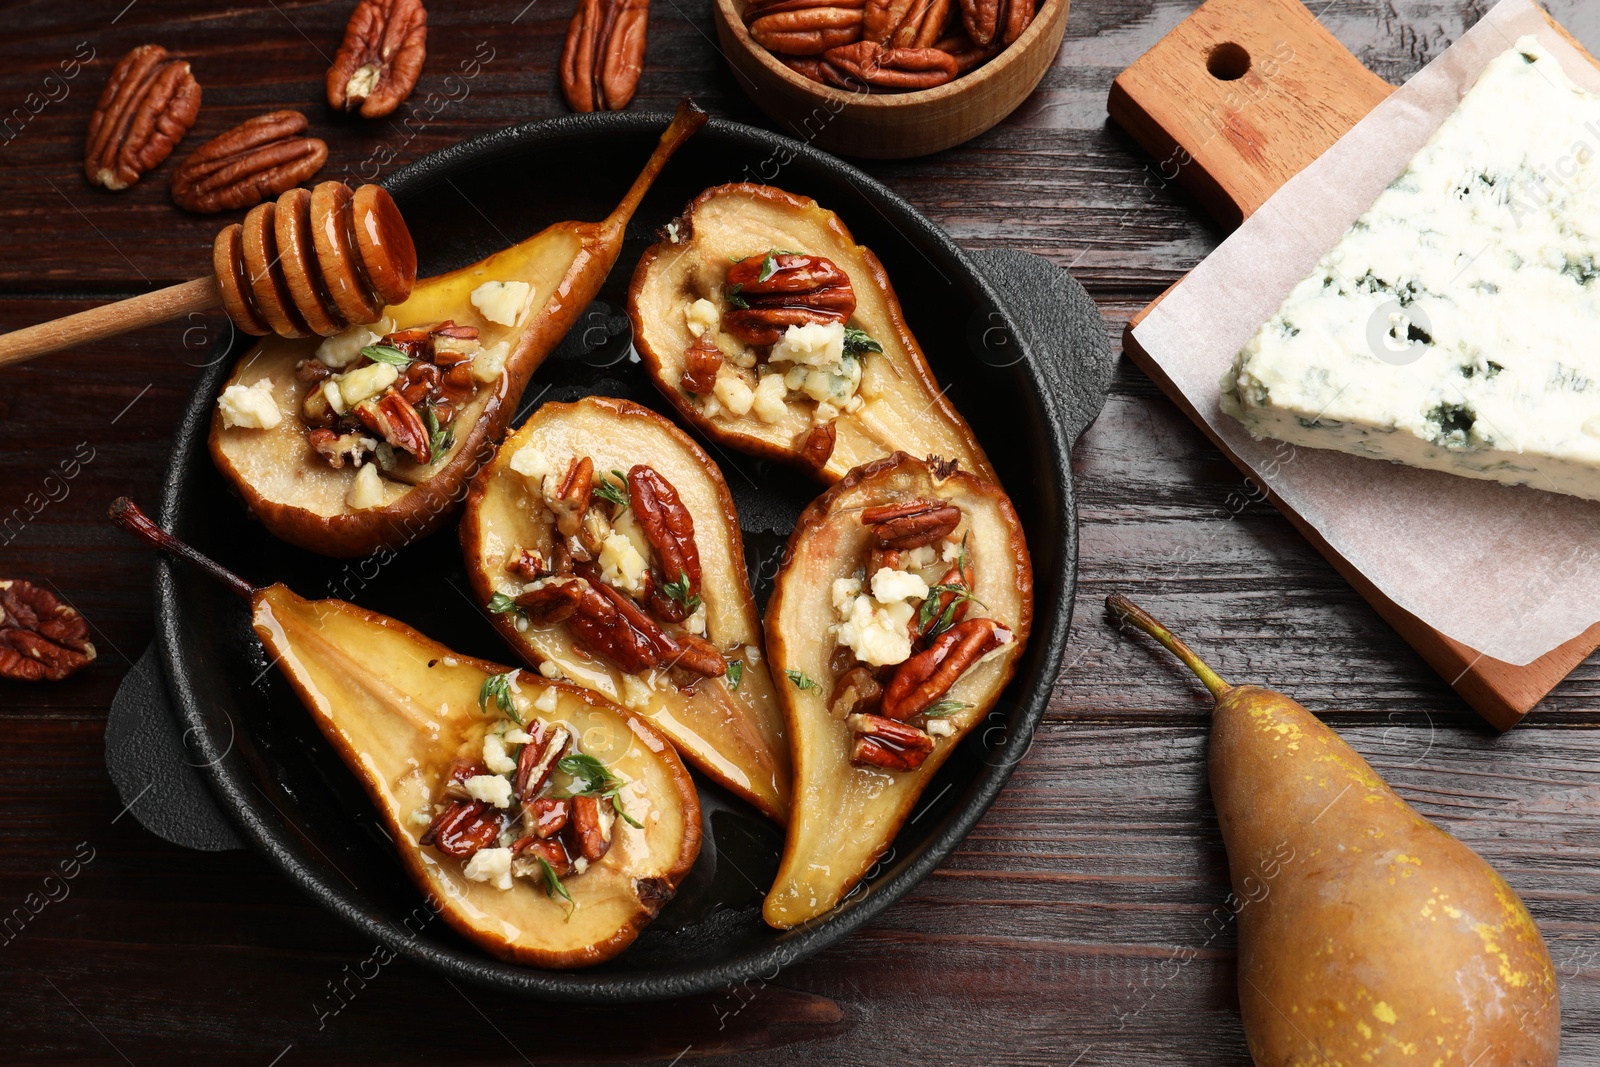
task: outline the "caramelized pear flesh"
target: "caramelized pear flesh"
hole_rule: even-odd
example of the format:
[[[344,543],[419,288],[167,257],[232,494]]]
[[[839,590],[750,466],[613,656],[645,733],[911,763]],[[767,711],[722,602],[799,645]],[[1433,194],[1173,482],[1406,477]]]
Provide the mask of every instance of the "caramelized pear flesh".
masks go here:
[[[767,650],[787,715],[795,770],[794,800],[780,870],[764,905],[764,918],[773,927],[789,928],[824,913],[839,903],[887,848],[933,775],[966,734],[986,716],[1010,678],[1027,641],[1032,618],[1032,571],[1020,524],[1009,500],[993,485],[960,471],[947,476],[924,461],[899,453],[851,472],[806,509],[793,533],[766,615]],[[847,674],[862,669],[853,649],[841,643],[853,596],[886,587],[875,583],[875,528],[862,522],[867,509],[925,503],[957,509],[959,517],[946,535],[929,545],[935,559],[921,568],[929,597],[939,597],[940,573],[959,565],[961,545],[971,572],[962,614],[945,632],[992,624],[1009,638],[966,665],[952,683],[915,709],[894,706],[895,681],[885,680],[878,720],[860,720],[849,706]],[[879,728],[920,733],[927,751],[913,768],[897,769],[861,761],[861,721],[877,722]],[[897,675],[934,642],[911,642],[911,660],[879,665],[879,674]],[[942,619],[943,610],[921,611],[916,597],[908,601],[911,624]],[[903,630],[905,609],[866,604]],[[906,559],[904,576],[916,572],[918,559]],[[888,728],[879,719],[892,716],[899,724]]]
[[[1409,1064],[1419,1062],[1499,1067],[1555,1065],[1559,1044],[1559,994],[1548,950],[1531,916],[1512,888],[1475,852],[1416,812],[1338,735],[1290,697],[1252,685],[1230,687],[1167,630],[1123,597],[1109,600],[1113,613],[1153,635],[1194,669],[1216,698],[1209,755],[1211,787],[1228,855],[1239,924],[1239,995],[1247,1040],[1256,1064],[1323,1063]]]
[[[709,437],[734,449],[792,464],[830,483],[852,469],[898,451],[959,461],[962,468],[992,482],[999,480],[969,427],[944,396],[908,326],[890,280],[874,253],[858,244],[839,217],[810,199],[767,186],[743,183],[710,188],[691,203],[669,230],[670,237],[647,250],[634,273],[628,303],[636,347],[659,390],[686,418]],[[854,301],[847,325],[866,334],[882,352],[864,352],[856,366],[837,364],[833,394],[810,383],[787,390],[781,412],[759,402],[740,413],[742,394],[707,384],[713,374],[734,374],[752,386],[767,348],[744,343],[728,329],[739,329],[730,316],[750,314],[727,281],[733,264],[773,252],[820,257],[847,275]],[[725,366],[697,381],[690,350],[709,337]],[[833,317],[834,293],[809,296],[817,323]],[[813,433],[831,426],[831,450]],[[772,275],[771,264],[763,263],[755,277]],[[774,321],[789,322],[794,316],[784,311]]]
[[[777,821],[788,818],[791,784],[790,754],[782,710],[762,647],[761,625],[746,574],[741,533],[731,497],[719,469],[693,441],[661,416],[624,400],[589,397],[570,404],[544,403],[473,480],[460,531],[473,590],[501,633],[526,662],[630,707],[668,737],[687,760]],[[595,477],[623,490],[623,475],[644,464],[666,479],[691,519],[699,563],[702,635],[727,662],[722,676],[686,675],[681,667],[625,671],[620,663],[580,640],[570,619],[540,626],[509,604],[535,583],[508,568],[525,548],[547,553],[554,532],[543,489],[548,476],[553,486],[575,460],[590,459]],[[603,516],[607,529],[637,529],[635,500],[624,510],[595,496],[590,518]],[[658,587],[666,576],[651,546],[633,538],[642,560],[650,564]]]
[[[454,515],[466,481],[503,435],[531,376],[594,298],[620,253],[626,226],[643,195],[677,147],[705,122],[705,115],[685,102],[621,204],[602,222],[562,222],[472,265],[418,282],[405,303],[384,308],[376,334],[448,322],[478,330],[480,346],[474,395],[456,407],[449,424],[439,428],[452,439],[425,466],[401,458],[373,485],[356,488],[361,472],[352,462],[333,468],[308,443],[303,411],[308,391],[322,385],[301,380],[296,370],[304,360],[314,364],[320,341],[266,339],[243,356],[224,387],[259,388],[270,396],[280,418],[268,428],[236,423],[220,408],[214,413],[209,443],[214,462],[258,519],[274,534],[307,550],[348,558],[400,546],[432,531]],[[345,338],[366,338],[357,326]]]
[[[626,948],[672,895],[697,855],[700,836],[699,805],[690,778],[666,739],[636,717],[583,689],[516,671],[506,690],[509,712],[492,699],[479,706],[486,680],[507,674],[506,668],[461,656],[396,621],[337,600],[306,601],[279,584],[253,596],[253,625],[265,647],[379,809],[408,871],[454,929],[499,958],[546,968],[583,967],[606,960]],[[481,764],[486,733],[504,729],[504,717],[512,715],[527,729],[562,727],[581,749],[621,781],[618,804],[640,827],[616,818],[608,851],[581,872],[560,877],[560,892],[549,886],[542,872],[511,878],[509,888],[467,877],[470,862],[422,844],[453,768]]]

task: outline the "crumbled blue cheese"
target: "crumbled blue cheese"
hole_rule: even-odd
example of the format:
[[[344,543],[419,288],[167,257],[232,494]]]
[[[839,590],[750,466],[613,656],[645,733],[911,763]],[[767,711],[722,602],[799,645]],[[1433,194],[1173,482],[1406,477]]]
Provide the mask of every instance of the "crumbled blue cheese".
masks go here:
[[[697,338],[703,336],[707,330],[716,330],[720,322],[720,316],[717,306],[709,299],[699,298],[685,308],[687,329]]]
[[[346,505],[354,511],[370,510],[382,506],[384,502],[385,492],[383,482],[376,465],[366,464],[358,470],[346,494]]]
[[[511,757],[506,748],[505,736],[499,730],[490,730],[484,735],[482,747],[482,757],[485,767],[496,775],[505,775],[513,773],[516,769],[516,760]]]
[[[463,788],[473,799],[491,804],[498,808],[509,807],[512,797],[512,786],[510,780],[498,774],[468,776],[463,783]]]
[[[264,378],[248,386],[234,384],[225,389],[217,401],[224,428],[270,429],[280,424],[282,416],[274,397],[272,379]]]
[[[719,371],[713,389],[715,399],[732,415],[740,417],[749,412],[754,400],[754,392],[740,375],[723,366]]]
[[[333,378],[345,409],[353,408],[360,403],[382,393],[398,379],[398,368],[386,363],[372,363]]]
[[[753,394],[751,409],[762,422],[770,425],[783,419],[787,412],[785,400],[786,389],[783,374],[772,373],[762,377]]]
[[[928,720],[926,724],[926,732],[932,736],[939,737],[946,737],[953,736],[956,731],[955,726],[946,718],[941,717]]]
[[[630,593],[642,592],[648,568],[648,562],[628,536],[614,529],[603,538],[598,559],[600,566],[600,577],[606,584]]]
[[[481,848],[471,856],[463,868],[463,875],[470,880],[488,883],[499,890],[508,890],[512,888],[513,882],[511,869],[513,856],[510,848],[506,847]]]
[[[707,629],[707,615],[705,602],[703,598],[694,611],[684,622],[685,629],[690,633],[699,636],[705,636]]]
[[[510,352],[510,344],[506,341],[501,341],[480,351],[473,359],[471,369],[473,379],[483,385],[496,381],[501,375]]]
[[[558,699],[558,691],[553,688],[546,688],[533,703],[534,708],[544,714],[550,714],[556,711]]]
[[[1581,90],[1536,39],[1528,36],[1493,61],[1428,143],[1240,353],[1222,384],[1222,409],[1242,421],[1252,435],[1600,500],[1600,435],[1592,429],[1600,401],[1600,350],[1592,343],[1600,317],[1600,146],[1600,98]]]
[[[842,361],[845,332],[843,323],[822,324],[818,322],[789,326],[782,337],[772,347],[768,362],[790,362],[821,368],[836,366]]]
[[[535,445],[527,444],[519,448],[509,457],[508,464],[511,470],[526,477],[536,489],[542,490],[544,479],[555,470],[552,463],[546,454]]]
[[[899,601],[910,599],[922,600],[928,596],[930,586],[918,575],[910,572],[882,566],[872,577],[872,586],[873,598],[886,605]]]
[[[480,285],[471,292],[469,300],[483,318],[490,322],[506,326],[515,326],[531,291],[530,284],[520,281],[490,281]]]
[[[347,367],[360,358],[361,349],[381,341],[383,335],[392,330],[392,321],[386,319],[377,324],[352,326],[323,340],[315,351],[315,358],[329,368],[339,370]]]
[[[652,679],[648,680],[632,674],[622,674],[622,704],[633,711],[649,707],[654,688],[651,682],[654,676],[652,671]]]

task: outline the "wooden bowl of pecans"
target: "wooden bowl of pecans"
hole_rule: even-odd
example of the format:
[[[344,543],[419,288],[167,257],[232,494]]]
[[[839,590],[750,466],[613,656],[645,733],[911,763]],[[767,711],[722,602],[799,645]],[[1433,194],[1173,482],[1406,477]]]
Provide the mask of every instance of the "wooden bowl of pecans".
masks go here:
[[[930,154],[971,139],[1001,121],[1031,93],[1055,58],[1065,30],[1071,0],[716,0],[713,7],[722,50],[750,96],[786,133],[831,152],[869,158],[904,158]]]

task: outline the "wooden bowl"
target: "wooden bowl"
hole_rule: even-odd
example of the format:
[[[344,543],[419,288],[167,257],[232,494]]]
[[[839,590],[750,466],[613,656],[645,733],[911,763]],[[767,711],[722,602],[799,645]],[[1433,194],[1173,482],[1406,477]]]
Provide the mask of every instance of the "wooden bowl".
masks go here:
[[[1031,93],[1055,58],[1065,31],[1071,0],[1043,0],[1030,26],[1008,49],[965,75],[936,88],[902,93],[856,93],[821,85],[789,69],[751,37],[741,17],[747,0],[715,0],[713,7],[721,48],[749,97],[777,123],[781,131],[831,152],[867,158],[904,158],[931,154],[973,138],[1005,118]]]

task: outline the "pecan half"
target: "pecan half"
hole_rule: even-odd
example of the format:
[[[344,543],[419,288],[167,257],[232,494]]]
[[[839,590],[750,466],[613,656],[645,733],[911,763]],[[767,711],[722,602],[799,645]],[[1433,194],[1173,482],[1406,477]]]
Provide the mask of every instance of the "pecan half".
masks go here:
[[[582,600],[583,592],[581,579],[573,578],[553,578],[536,589],[522,593],[515,598],[516,605],[523,610],[530,624],[537,626],[549,626],[565,621],[575,614]]]
[[[719,370],[723,365],[724,359],[709,330],[688,346],[685,352],[685,369],[679,383],[685,391],[697,395],[707,395],[713,392]]]
[[[165,159],[194,123],[201,101],[201,89],[191,73],[188,62],[170,57],[160,45],[145,45],[134,48],[117,63],[91,117],[87,135],[84,169],[90,183],[111,190],[126,189]]]
[[[648,15],[648,0],[579,0],[567,33],[560,66],[562,89],[568,104],[574,111],[585,112],[623,109],[631,101],[642,73]]]
[[[566,847],[560,838],[541,839],[534,835],[528,835],[513,843],[510,847],[515,856],[526,856],[530,858],[541,858],[549,865],[556,876],[563,877],[572,873],[574,868]],[[542,873],[531,870],[529,873]]]
[[[96,658],[96,650],[90,641],[88,623],[76,610],[61,602],[53,593],[24,580],[0,580],[0,678],[21,681],[60,681],[86,666]]]
[[[365,118],[377,118],[390,114],[408,97],[417,82],[425,56],[426,34],[426,12],[420,0],[360,0],[347,23],[344,38],[326,75],[326,93],[329,104],[338,111],[358,111]]]
[[[756,18],[749,25],[750,34],[758,43],[772,51],[798,56],[819,55],[831,48],[860,40],[862,33],[863,13],[860,5],[809,4],[785,10],[776,10]]]
[[[896,29],[905,19],[917,0],[865,0],[863,40],[881,44],[886,43]]]
[[[880,712],[889,719],[904,720],[921,713],[946,693],[965,671],[981,657],[1011,640],[1011,634],[990,618],[977,618],[964,621],[939,636],[924,651],[912,656],[899,666],[884,692]]]
[[[524,807],[525,824],[537,839],[547,839],[555,836],[567,825],[571,812],[572,801],[568,798],[548,797],[539,797]]]
[[[472,800],[455,800],[435,818],[419,840],[422,845],[431,845],[446,855],[459,858],[470,857],[481,849],[492,845],[499,835],[503,820],[499,812],[482,801]]]
[[[1002,10],[1007,0],[960,0],[962,21],[969,37],[977,46],[987,46],[994,40],[1001,23]]]
[[[412,455],[418,463],[426,465],[432,461],[432,444],[430,435],[419,413],[404,397],[391,386],[375,400],[362,401],[353,411],[360,422],[394,447]]]
[[[274,197],[312,177],[324,165],[329,151],[325,142],[317,138],[299,136],[309,125],[303,113],[288,110],[267,113],[250,119],[199,147],[173,172],[169,189],[174,203],[184,210],[202,214],[247,208]]]
[[[889,43],[892,48],[931,48],[945,34],[956,11],[955,0],[917,0],[891,35]]]
[[[1036,11],[1036,0],[1007,0],[1007,10],[1002,32],[1002,45],[1009,45],[1019,38],[1031,23]]]
[[[747,345],[774,345],[791,325],[846,323],[855,308],[856,300],[848,275],[825,257],[773,251],[755,254],[731,266],[727,274],[725,291],[734,306],[722,316],[723,329]]]
[[[870,507],[862,511],[861,520],[864,525],[872,526],[875,543],[881,547],[907,550],[932,544],[943,539],[955,530],[960,523],[962,514],[958,507],[933,500],[919,499],[899,504]]]
[[[516,796],[524,801],[535,796],[548,780],[556,765],[566,750],[571,736],[563,726],[547,726],[543,722],[533,724],[532,740],[524,745],[520,752],[513,780],[513,789]]]
[[[587,862],[595,862],[604,857],[611,844],[614,815],[603,810],[601,799],[595,796],[582,795],[572,798],[571,823],[574,837],[580,853]]]
[[[546,495],[546,504],[556,517],[557,530],[565,537],[570,538],[579,536],[582,530],[584,516],[589,507],[594,487],[594,467],[591,457],[573,457],[561,481],[553,484],[553,495]]]
[[[956,63],[958,75],[964,74],[985,62],[1000,50],[998,45],[980,46],[974,43],[963,27],[935,42],[933,47],[950,54]]]
[[[661,570],[665,583],[684,591],[681,600],[663,595],[651,598],[664,601],[655,609],[672,621],[681,621],[692,613],[688,605],[701,592],[702,570],[695,535],[693,519],[670,482],[651,467],[639,463],[628,471],[628,482],[632,509],[642,531],[661,562]]]
[[[599,600],[586,596],[572,622],[574,633],[628,674],[643,670],[680,668],[709,678],[726,674],[726,663],[713,645],[694,635],[668,633],[637,605],[622,593],[594,579],[589,581],[590,588],[599,595]]]
[[[953,56],[934,48],[887,48],[873,41],[864,40],[832,49],[823,54],[822,73],[826,83],[846,90],[859,91],[862,87],[912,91],[932,88],[950,81],[957,75]]]
[[[897,771],[912,770],[921,765],[935,745],[931,736],[914,726],[875,714],[854,714],[849,717],[848,725],[854,732],[854,743],[851,755],[852,762],[871,765]]]
[[[826,465],[836,444],[837,430],[836,422],[830,421],[821,425],[814,425],[805,435],[798,449],[801,460],[814,470],[821,471]]]
[[[804,77],[819,83],[823,81],[822,71],[820,58],[816,56],[794,56],[780,55],[776,56],[785,66]]]

